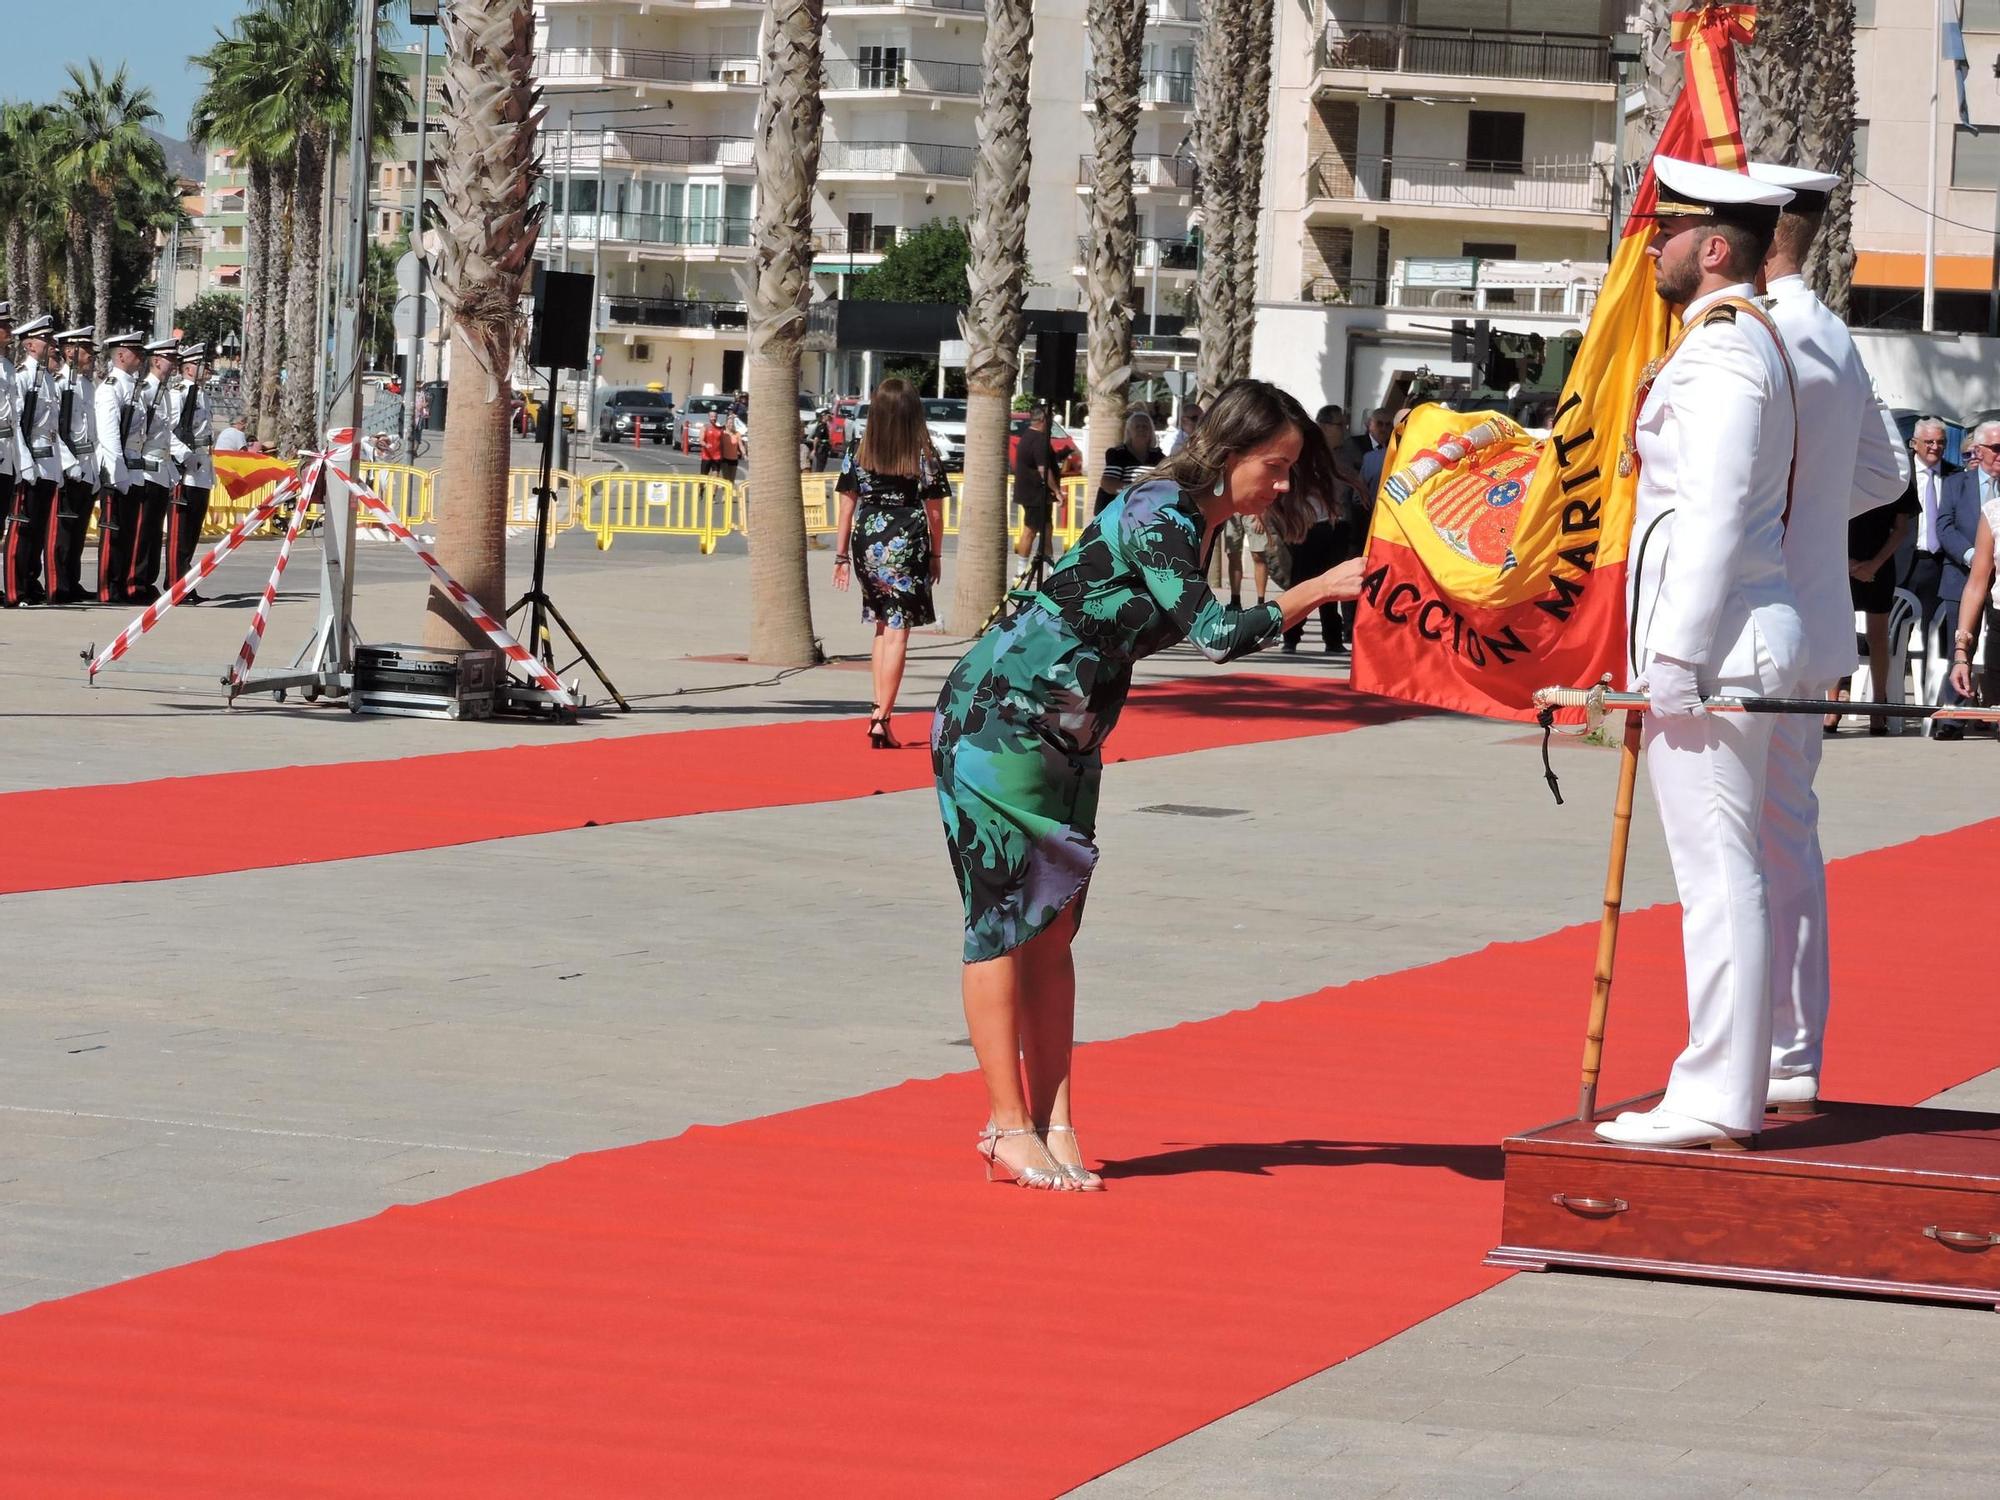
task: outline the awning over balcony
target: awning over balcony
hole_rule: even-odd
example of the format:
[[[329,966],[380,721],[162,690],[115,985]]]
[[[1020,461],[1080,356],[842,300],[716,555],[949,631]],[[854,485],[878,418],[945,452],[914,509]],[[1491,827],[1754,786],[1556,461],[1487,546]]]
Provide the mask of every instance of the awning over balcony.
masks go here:
[[[1860,250],[1850,279],[1854,285],[1914,289],[1924,285],[1924,258],[1920,253]],[[1993,262],[1990,256],[1940,255],[1935,258],[1935,285],[1940,290],[1986,292],[1994,287]]]

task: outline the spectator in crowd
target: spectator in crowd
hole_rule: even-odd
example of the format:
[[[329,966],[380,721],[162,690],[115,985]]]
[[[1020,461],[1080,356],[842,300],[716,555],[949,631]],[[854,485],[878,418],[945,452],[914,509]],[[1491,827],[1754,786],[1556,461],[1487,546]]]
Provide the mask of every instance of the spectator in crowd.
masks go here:
[[[1013,498],[1024,514],[1024,527],[1016,541],[1016,553],[1024,562],[1024,572],[1032,570],[1037,555],[1053,560],[1052,533],[1053,508],[1060,497],[1060,473],[1050,445],[1050,408],[1043,402],[1031,408],[1028,425],[1015,444]]]
[[[1854,610],[1863,614],[1873,698],[1883,698],[1889,674],[1889,616],[1895,593],[1894,561],[1911,533],[1919,509],[1913,485],[1896,503],[1851,517],[1848,528],[1848,554],[1850,561],[1850,589]],[[1868,734],[1883,737],[1890,731],[1886,718],[1870,718]],[[1850,697],[1851,679],[1846,679],[1836,690],[1836,699]],[[1826,732],[1836,732],[1840,717],[1836,713],[1825,720]]]
[[[1400,429],[1412,410],[1406,406],[1397,411],[1391,420],[1380,408],[1370,419],[1369,448],[1360,465],[1362,503],[1366,514],[1371,520],[1391,436]]]
[[[709,428],[718,431],[718,471],[721,477],[733,484],[737,479],[739,463],[742,456],[747,428],[746,422],[735,408],[714,415]]]
[[[250,445],[247,435],[234,421],[229,421],[222,429],[213,442],[213,451],[246,451]]]
[[[1984,486],[1968,582],[1955,623],[1951,654],[1951,683],[1961,699],[1972,697],[1971,661],[1978,642],[1982,611],[1986,645],[1985,702],[1995,702],[1994,681],[2000,674],[2000,586],[1996,586],[1995,569],[1996,535],[2000,535],[2000,484],[1989,483]],[[1978,458],[1984,471],[1996,450],[1983,445]],[[1977,435],[1990,443],[1997,424],[1984,424]]]
[[[1326,440],[1333,463],[1336,494],[1323,498],[1315,494],[1307,496],[1313,517],[1302,540],[1291,549],[1291,576],[1297,580],[1317,576],[1341,561],[1358,554],[1359,549],[1348,546],[1347,494],[1352,479],[1358,479],[1346,458],[1347,419],[1343,408],[1338,405],[1323,406],[1314,419]],[[1331,655],[1345,649],[1340,605],[1330,601],[1320,606],[1318,612],[1324,652]],[[1294,655],[1305,632],[1306,621],[1303,617],[1284,631],[1283,652]]]
[[[1093,508],[1093,515],[1099,513],[1143,472],[1163,462],[1166,456],[1159,446],[1151,413],[1143,407],[1136,407],[1128,413],[1124,426],[1122,443],[1107,450],[1099,488]]]
[[[1919,596],[1924,627],[1947,637],[1958,615],[1974,553],[1981,501],[1992,482],[1987,465],[2000,469],[2000,452],[1993,451],[1988,439],[2000,435],[2000,424],[1983,424],[1970,434],[1969,454],[1974,467],[1946,475],[1932,490],[1936,497],[1928,555],[1925,550],[1926,537],[1920,530],[1917,555],[1912,559],[1912,575],[1928,583],[1929,592],[1910,589]],[[1955,741],[1963,737],[1964,725],[1950,721],[1932,722],[1931,738]],[[1941,702],[1957,702],[1958,693],[1948,679],[1940,691]],[[1922,476],[1913,473],[1913,483]]]
[[[1916,596],[1921,610],[1920,627],[1928,624],[1946,590],[1954,602],[1962,594],[1962,575],[1955,578],[1941,553],[1939,522],[1945,480],[1960,470],[1942,457],[1946,439],[1945,423],[1935,416],[1924,416],[1915,424],[1909,446],[1914,458],[1911,486],[1904,499],[1916,503],[1916,546],[1898,584]]]
[[[1164,447],[1165,456],[1171,457],[1178,453],[1198,428],[1205,413],[1199,403],[1190,400],[1183,402],[1176,427],[1169,435]]]
[[[1942,699],[1950,703],[1971,695],[1969,662],[1977,643],[1992,584],[1993,517],[2000,514],[2000,421],[1983,422],[1969,434],[1972,466],[1944,481],[1945,509],[1938,529],[1947,556],[1963,560],[1967,574],[1959,603],[1946,624],[1952,631],[1952,672]],[[1947,721],[1933,723],[1933,738],[1958,739],[1963,737],[1964,725]],[[1994,667],[1995,638],[1988,634],[1989,677]]]
[[[1346,457],[1352,467],[1359,472],[1369,452],[1379,451],[1386,447],[1393,429],[1390,410],[1386,408],[1377,408],[1368,415],[1364,431],[1350,435],[1346,444]]]

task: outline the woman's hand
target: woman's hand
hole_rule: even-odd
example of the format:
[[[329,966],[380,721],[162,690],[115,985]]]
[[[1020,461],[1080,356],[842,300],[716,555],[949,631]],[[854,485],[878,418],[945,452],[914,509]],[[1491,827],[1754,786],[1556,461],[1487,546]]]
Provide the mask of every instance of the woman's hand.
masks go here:
[[[1969,700],[1972,695],[1971,670],[1969,662],[1960,660],[1953,662],[1950,671],[1950,680],[1953,687],[1961,697]]]
[[[1361,592],[1366,562],[1364,557],[1356,557],[1341,563],[1321,574],[1318,579],[1326,602],[1342,602],[1356,599]]]
[[[847,592],[851,583],[851,565],[845,556],[837,556],[834,565],[833,580],[836,591]]]
[[[934,586],[940,583],[942,567],[941,549],[934,543],[930,551],[928,570],[928,582]]]
[[[1855,580],[1865,582],[1871,581],[1879,569],[1879,563],[1865,560],[1850,561],[1850,577]]]

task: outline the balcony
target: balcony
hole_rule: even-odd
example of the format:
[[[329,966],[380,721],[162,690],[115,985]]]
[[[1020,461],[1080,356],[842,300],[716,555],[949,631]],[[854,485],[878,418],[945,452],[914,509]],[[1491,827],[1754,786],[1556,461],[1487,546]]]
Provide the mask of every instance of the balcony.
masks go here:
[[[819,167],[820,177],[847,180],[942,179],[970,180],[977,153],[975,147],[915,142],[826,141],[822,146]]]
[[[1195,76],[1192,72],[1160,70],[1141,71],[1139,82],[1139,101],[1142,109],[1190,110],[1194,102]],[[1086,69],[1084,85],[1084,108],[1091,109],[1095,94],[1094,71]]]
[[[863,230],[829,229],[812,230],[811,243],[815,256],[855,260],[867,259],[878,260],[898,243],[903,231],[896,226],[876,225]]]
[[[1157,274],[1164,277],[1194,274],[1200,267],[1200,240],[1193,238],[1161,237],[1142,237],[1137,242],[1134,271],[1141,278]],[[1086,274],[1089,262],[1090,238],[1080,235],[1077,240],[1077,253],[1074,274]]]
[[[1150,27],[1181,27],[1198,28],[1203,21],[1204,7],[1200,0],[1146,0],[1146,24]]]
[[[551,215],[548,234],[558,237],[565,243],[587,243],[599,239],[605,244],[673,249],[693,258],[744,258],[751,243],[751,219],[745,218],[606,211]]]
[[[917,15],[933,13],[956,20],[976,19],[983,23],[985,18],[985,0],[826,0],[825,10],[830,18],[845,12],[871,12],[900,15]]]
[[[537,57],[535,75],[549,85],[598,83],[609,80],[689,89],[706,92],[757,87],[761,69],[757,56],[744,54],[699,54],[613,47],[554,48]]]
[[[1317,38],[1315,95],[1383,93],[1390,78],[1404,89],[1421,80],[1489,80],[1494,86],[1480,88],[1479,93],[1567,97],[1610,98],[1617,80],[1607,38],[1600,35],[1390,26],[1329,27]]]
[[[1469,162],[1463,159],[1408,157],[1363,153],[1352,160],[1330,152],[1317,158],[1309,168],[1305,222],[1313,226],[1379,222],[1398,219],[1477,223],[1562,222],[1577,228],[1607,228],[1609,209],[1608,165],[1584,159],[1526,163]]]
[[[600,298],[600,323],[607,328],[625,328],[700,331],[730,331],[747,327],[747,308],[742,302],[720,302],[631,295],[614,295]]]
[[[845,95],[878,96],[909,95],[977,101],[981,87],[982,69],[976,64],[943,62],[914,59],[874,63],[842,58],[825,59],[823,93],[831,98]]]
[[[753,139],[741,136],[696,136],[649,130],[577,131],[572,138],[567,131],[545,128],[542,137],[545,144],[544,171],[556,176],[565,171],[596,171],[600,165],[615,164],[635,167],[660,166],[751,170],[753,166]]]
[[[1155,193],[1190,194],[1195,190],[1196,172],[1194,164],[1185,158],[1155,154],[1135,155],[1132,162],[1134,192],[1142,195]],[[1097,178],[1096,157],[1092,155],[1079,156],[1078,188],[1082,193],[1094,192]]]
[[[1542,262],[1409,257],[1396,259],[1387,283],[1372,277],[1332,276],[1309,277],[1302,290],[1303,300],[1325,304],[1421,311],[1468,312],[1506,317],[1537,316],[1579,319],[1589,316],[1609,267],[1603,262],[1564,261]]]

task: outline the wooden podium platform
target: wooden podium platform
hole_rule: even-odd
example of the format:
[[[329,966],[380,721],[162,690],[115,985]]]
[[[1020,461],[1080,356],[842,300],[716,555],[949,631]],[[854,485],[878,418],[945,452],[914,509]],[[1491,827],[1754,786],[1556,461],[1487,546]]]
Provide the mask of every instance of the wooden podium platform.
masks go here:
[[[1502,1243],[1486,1257],[1488,1264],[1535,1270],[1563,1266],[2000,1305],[2000,1114],[1820,1101],[1818,1114],[1770,1118],[1754,1147],[1745,1151],[1643,1149],[1610,1145],[1573,1119],[1506,1139]],[[1649,1108],[1658,1094],[1604,1110]]]

